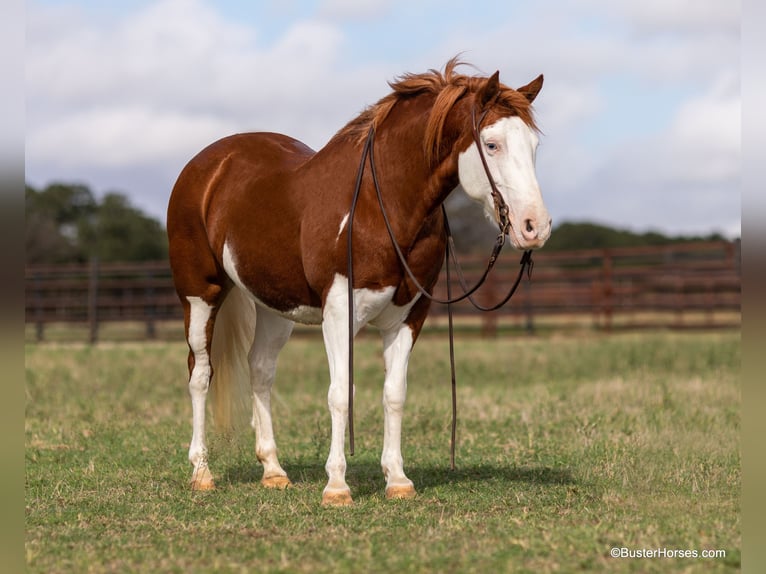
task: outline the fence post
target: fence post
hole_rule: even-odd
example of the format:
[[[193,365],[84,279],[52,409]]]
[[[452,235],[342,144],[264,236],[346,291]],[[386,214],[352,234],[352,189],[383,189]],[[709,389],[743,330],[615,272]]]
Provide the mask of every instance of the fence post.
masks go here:
[[[34,295],[33,299],[35,303],[35,322],[36,342],[42,342],[44,338],[44,327],[42,301],[40,282],[40,275],[35,274],[33,279],[34,291]]]
[[[612,326],[613,304],[612,296],[613,294],[613,286],[612,282],[613,270],[612,252],[608,249],[604,249],[603,256],[602,279],[603,288],[602,311],[604,318],[604,329],[610,333]]]
[[[498,290],[497,285],[498,280],[494,273],[490,273],[479,295],[482,304],[489,306],[495,304]],[[482,317],[481,326],[481,333],[483,337],[490,338],[497,336],[497,319],[498,311],[481,312]]]
[[[98,282],[99,264],[97,255],[90,258],[88,285],[88,311],[89,333],[89,340],[90,344],[95,344],[98,339]]]
[[[532,293],[531,282],[528,280],[523,282],[524,286],[523,290],[524,294],[523,300],[524,304],[526,320],[525,329],[527,335],[534,335],[535,331],[534,320],[533,315],[534,311],[534,307],[532,303]]]
[[[144,312],[146,317],[146,338],[150,340],[156,339],[155,312],[154,300],[155,294],[151,281],[153,278],[153,271],[147,271],[144,277],[148,277],[149,285],[144,296],[149,302],[144,308]]]

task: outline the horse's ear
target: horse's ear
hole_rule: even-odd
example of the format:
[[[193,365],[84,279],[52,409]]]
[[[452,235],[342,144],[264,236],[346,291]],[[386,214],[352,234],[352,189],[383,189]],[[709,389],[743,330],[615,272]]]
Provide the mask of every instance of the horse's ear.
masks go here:
[[[499,71],[497,71],[491,76],[487,80],[477,93],[477,99],[480,109],[484,108],[496,97],[500,90]]]
[[[542,87],[544,78],[543,74],[541,74],[528,84],[517,89],[518,92],[525,96],[528,101],[532,103],[538,94]]]

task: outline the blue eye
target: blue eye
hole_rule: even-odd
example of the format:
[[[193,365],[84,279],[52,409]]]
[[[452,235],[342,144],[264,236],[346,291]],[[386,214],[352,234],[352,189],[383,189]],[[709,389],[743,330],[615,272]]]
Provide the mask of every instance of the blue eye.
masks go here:
[[[488,142],[485,144],[488,151],[493,152],[497,150],[498,148],[497,144],[493,142]]]

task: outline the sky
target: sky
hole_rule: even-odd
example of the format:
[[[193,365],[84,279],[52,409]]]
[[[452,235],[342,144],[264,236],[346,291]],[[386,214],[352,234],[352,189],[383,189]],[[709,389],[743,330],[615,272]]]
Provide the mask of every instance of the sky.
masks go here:
[[[538,0],[534,2],[431,0],[265,0],[256,2],[195,0],[32,0],[26,3],[26,101],[25,178],[35,188],[57,181],[86,184],[98,195],[114,190],[127,195],[136,206],[164,222],[168,197],[179,171],[201,148],[228,134],[250,131],[274,131],[291,135],[318,150],[349,120],[390,91],[387,82],[402,74],[440,68],[457,53],[476,67],[463,70],[487,76],[499,69],[501,82],[517,88],[544,72],[545,84],[534,105],[543,134],[537,156],[537,177],[555,225],[565,221],[590,221],[643,232],[741,235],[740,171],[741,151],[740,6],[738,0]]]

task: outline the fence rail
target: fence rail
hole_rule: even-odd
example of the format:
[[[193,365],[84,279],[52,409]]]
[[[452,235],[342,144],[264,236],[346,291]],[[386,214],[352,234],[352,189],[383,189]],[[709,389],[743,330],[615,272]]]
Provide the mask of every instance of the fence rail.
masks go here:
[[[530,331],[547,318],[587,318],[594,328],[609,330],[616,328],[641,328],[651,319],[652,326],[695,328],[736,327],[740,325],[740,289],[741,275],[739,242],[705,242],[656,247],[605,249],[534,254],[535,265],[531,280],[524,279],[512,301],[500,310],[482,314],[479,323],[484,334],[492,335],[502,321],[515,323]],[[174,290],[167,261],[130,264],[99,263],[63,265],[27,265],[25,276],[27,324],[34,325],[35,339],[44,340],[47,324],[58,323],[87,325],[91,343],[98,339],[100,326],[106,323],[131,321],[145,324],[145,338],[155,338],[157,323],[182,320],[181,308]],[[486,283],[474,296],[483,305],[502,299],[516,277],[518,254],[509,252],[501,258]],[[474,284],[487,261],[483,257],[469,256],[461,259],[467,284]],[[468,301],[453,306],[457,317],[480,317]],[[435,291],[436,297],[445,298],[448,292],[443,270]],[[437,322],[446,316],[446,306],[433,304],[430,315]],[[452,294],[461,292],[457,276],[452,273]]]

